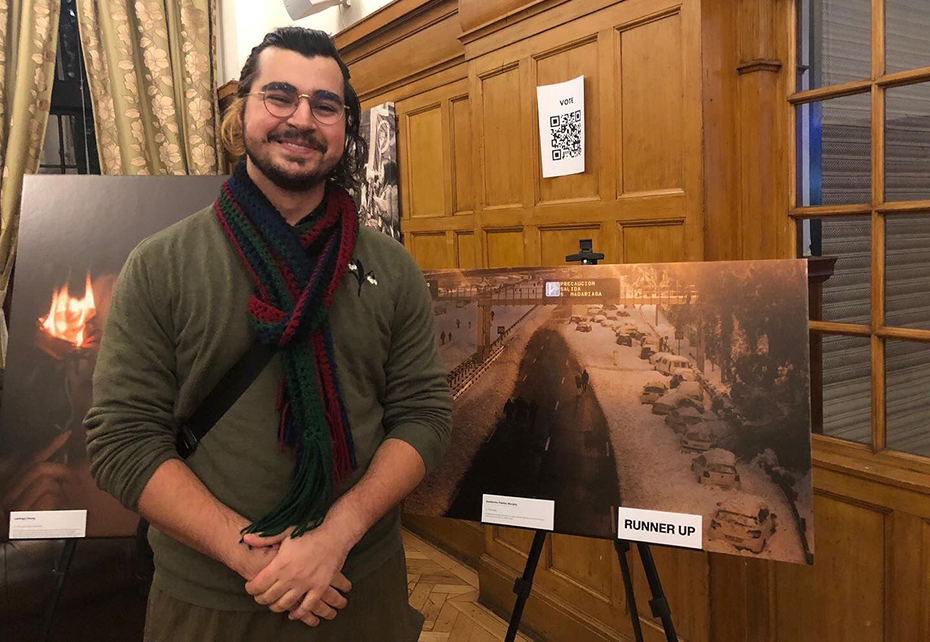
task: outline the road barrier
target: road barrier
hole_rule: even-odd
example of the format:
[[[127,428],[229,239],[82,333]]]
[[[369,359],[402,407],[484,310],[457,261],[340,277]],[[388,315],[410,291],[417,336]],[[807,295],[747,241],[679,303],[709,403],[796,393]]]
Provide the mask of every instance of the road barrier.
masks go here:
[[[482,375],[484,374],[493,362],[503,351],[506,342],[513,332],[538,306],[533,306],[500,335],[495,341],[490,344],[487,357],[481,361],[477,352],[454,368],[447,376],[448,382],[453,394],[453,399],[456,399]]]

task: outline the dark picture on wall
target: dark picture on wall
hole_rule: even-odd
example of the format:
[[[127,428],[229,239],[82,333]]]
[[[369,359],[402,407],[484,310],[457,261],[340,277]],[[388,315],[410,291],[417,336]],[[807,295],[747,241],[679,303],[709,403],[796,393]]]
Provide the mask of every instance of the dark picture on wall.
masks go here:
[[[427,272],[433,297],[437,340],[454,395],[453,442],[443,463],[404,504],[406,512],[480,521],[485,495],[554,500],[554,532],[604,538],[618,537],[618,509],[643,509],[703,517],[700,545],[704,550],[794,562],[812,562],[813,548],[807,276],[804,261],[748,261],[740,262],[593,266],[554,268]]]
[[[87,536],[121,536],[133,534],[138,517],[98,488],[90,475],[82,421],[91,403],[92,374],[115,280],[130,251],[144,238],[212,203],[225,177],[156,177],[26,176],[24,184],[19,239],[12,301],[9,348],[0,413],[0,508],[4,512],[0,535],[6,536],[9,511],[87,509]]]
[[[354,194],[362,225],[372,227],[400,241],[401,237],[398,192],[398,182],[399,178],[397,159],[395,104],[390,102],[378,105],[362,112],[360,120],[360,133],[369,145],[368,159],[363,174],[363,180],[356,194]]]

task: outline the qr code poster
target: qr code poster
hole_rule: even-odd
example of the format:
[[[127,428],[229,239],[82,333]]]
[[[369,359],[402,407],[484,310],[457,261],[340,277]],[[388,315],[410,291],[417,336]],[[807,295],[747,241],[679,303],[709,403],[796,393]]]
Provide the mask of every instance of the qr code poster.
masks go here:
[[[584,77],[580,76],[567,82],[537,87],[542,168],[542,174],[544,178],[581,173],[585,171],[584,156],[585,139],[584,134]]]

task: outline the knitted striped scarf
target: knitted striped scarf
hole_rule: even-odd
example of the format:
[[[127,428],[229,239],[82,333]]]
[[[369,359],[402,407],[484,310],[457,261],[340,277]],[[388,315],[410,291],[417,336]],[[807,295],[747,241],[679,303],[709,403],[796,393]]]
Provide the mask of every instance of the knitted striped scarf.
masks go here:
[[[280,418],[278,437],[280,450],[290,447],[297,455],[290,490],[267,514],[247,526],[242,532],[273,536],[294,525],[293,538],[319,526],[333,501],[335,484],[357,466],[347,414],[340,394],[328,311],[339,283],[350,263],[358,232],[357,212],[349,193],[333,185],[327,185],[325,213],[305,227],[292,228],[249,177],[242,162],[222,188],[213,209],[232,246],[241,259],[256,289],[246,306],[261,343],[277,346],[283,371],[277,402]]]

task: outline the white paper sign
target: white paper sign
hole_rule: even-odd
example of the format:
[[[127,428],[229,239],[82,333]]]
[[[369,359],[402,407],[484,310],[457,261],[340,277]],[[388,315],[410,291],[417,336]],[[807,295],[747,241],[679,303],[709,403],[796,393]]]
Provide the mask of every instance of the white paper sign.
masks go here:
[[[554,515],[555,501],[547,500],[483,494],[481,522],[509,526],[516,526],[535,529],[552,531],[554,527]]]
[[[620,507],[618,511],[618,539],[655,543],[702,549],[702,515],[687,514]]]
[[[537,87],[537,95],[542,167],[542,174],[544,178],[581,173],[585,171],[584,154],[585,145],[584,124],[584,77],[580,76],[572,80],[556,84]]]
[[[85,537],[86,532],[87,510],[54,510],[52,511],[16,511],[10,513],[9,539],[48,539],[81,538]]]

